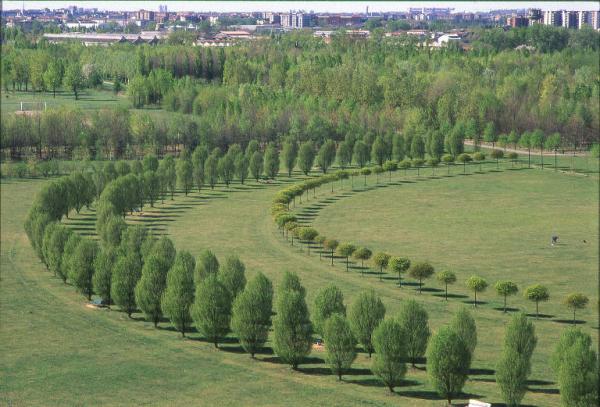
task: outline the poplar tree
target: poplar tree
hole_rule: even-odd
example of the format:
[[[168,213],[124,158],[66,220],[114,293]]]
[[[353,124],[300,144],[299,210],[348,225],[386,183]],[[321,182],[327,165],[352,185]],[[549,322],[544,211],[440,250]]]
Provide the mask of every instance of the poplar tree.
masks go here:
[[[274,143],[269,143],[265,151],[264,160],[264,173],[268,178],[275,179],[279,171],[280,164],[279,153]]]
[[[246,352],[250,353],[251,357],[254,358],[255,354],[263,347],[268,338],[269,329],[271,324],[273,290],[272,283],[260,272],[251,280],[250,280],[244,289],[236,298],[233,304],[232,313],[231,326],[233,331],[239,339],[241,345]]]
[[[204,279],[197,285],[195,301],[191,309],[191,315],[199,332],[204,336],[206,340],[214,344],[215,348],[218,348],[218,343],[230,332],[230,326],[232,302],[232,298],[227,288],[219,281],[218,276],[213,274]]]
[[[121,254],[117,259],[113,271],[111,283],[111,297],[120,308],[130,317],[132,313],[136,310],[135,293],[135,287],[141,275],[141,261],[139,256],[134,253]]]
[[[368,353],[370,358],[374,349],[372,341],[373,332],[385,316],[385,307],[383,303],[373,290],[362,292],[357,299],[351,306],[349,314],[349,321],[353,331],[359,343],[361,343],[364,350]]]
[[[199,284],[201,280],[207,277],[212,274],[217,274],[219,270],[219,264],[218,260],[216,256],[213,252],[208,249],[204,249],[200,254],[197,261],[194,274],[194,280],[196,284]]]
[[[338,375],[338,380],[342,380],[342,375],[345,370],[349,369],[356,358],[356,340],[354,336],[349,323],[343,315],[335,313],[324,322],[323,335],[326,346],[326,360],[334,374]]]
[[[142,268],[141,277],[136,286],[135,293],[136,303],[149,321],[153,322],[156,328],[162,316],[161,300],[166,284],[166,278],[169,269],[164,267],[158,255],[151,255],[144,263]]]
[[[402,304],[399,314],[398,321],[405,333],[406,349],[407,358],[411,361],[412,366],[416,367],[416,361],[424,356],[429,338],[431,334],[428,324],[428,314],[424,307],[414,300],[408,300]]]
[[[373,340],[375,352],[372,369],[374,374],[378,376],[387,387],[392,394],[395,386],[397,386],[405,375],[407,370],[405,362],[407,355],[406,342],[406,333],[401,324],[391,318],[382,322],[375,330],[373,334]]]
[[[161,299],[161,307],[163,312],[169,319],[174,327],[184,336],[191,323],[190,309],[194,301],[194,269],[195,263],[194,259],[190,253],[186,251],[178,251],[173,265],[167,274],[166,286]]]
[[[69,278],[82,294],[86,295],[87,299],[90,300],[93,292],[93,285],[92,281],[94,272],[94,261],[99,250],[98,245],[95,241],[88,239],[82,239],[75,249],[73,253],[71,261],[72,263],[70,270]]]
[[[302,290],[281,289],[278,294],[277,311],[277,315],[274,322],[274,328],[273,347],[276,354],[280,357],[282,361],[290,365],[295,370],[305,357],[310,353],[312,345],[312,327],[302,288]]]
[[[313,143],[311,141],[307,141],[302,143],[299,149],[298,158],[298,164],[300,168],[305,175],[308,175],[312,168],[314,164],[315,154]]]
[[[94,291],[105,301],[109,308],[112,300],[111,295],[111,290],[113,270],[116,260],[116,249],[109,246],[101,249],[97,255],[94,262],[94,273],[92,281]]]
[[[346,315],[346,308],[343,302],[343,294],[339,288],[332,284],[319,290],[314,301],[314,312],[313,317],[314,329],[319,335],[323,336],[324,334],[325,323],[330,316],[334,314]]]
[[[232,299],[235,299],[239,293],[243,290],[246,284],[245,269],[244,263],[235,255],[230,255],[225,259],[224,263],[220,265],[218,273],[219,280],[225,287],[228,291]]]
[[[286,169],[288,173],[288,177],[291,177],[292,172],[296,164],[297,157],[298,153],[298,147],[297,143],[293,140],[289,140],[283,143],[282,154],[282,158]]]
[[[475,321],[470,312],[465,307],[461,307],[454,316],[450,322],[450,326],[459,336],[464,342],[472,356],[473,356],[477,343],[477,331]]]

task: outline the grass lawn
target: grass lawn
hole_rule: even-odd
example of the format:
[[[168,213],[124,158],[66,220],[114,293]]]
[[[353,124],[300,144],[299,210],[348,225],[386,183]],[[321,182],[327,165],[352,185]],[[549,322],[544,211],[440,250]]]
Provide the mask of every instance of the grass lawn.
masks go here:
[[[246,263],[248,279],[261,270],[278,285],[284,270],[297,271],[306,287],[310,307],[318,289],[332,282],[341,288],[349,305],[363,288],[375,288],[382,297],[391,317],[405,298],[417,298],[429,310],[432,329],[437,330],[468,297],[462,281],[475,272],[491,281],[501,275],[522,285],[541,282],[550,286],[551,302],[540,305],[542,313],[554,316],[537,321],[538,346],[534,355],[530,389],[523,403],[540,406],[559,406],[558,389],[547,360],[564,324],[553,320],[569,318],[569,312],[560,304],[563,294],[577,290],[589,294],[592,305],[597,302],[595,265],[598,261],[597,179],[530,170],[457,176],[461,167],[454,167],[455,177],[436,179],[409,177],[412,183],[399,184],[400,171],[389,186],[350,194],[348,180],[343,191],[329,192],[329,186],[322,187],[317,196],[298,208],[322,233],[418,259],[429,259],[438,269],[451,268],[461,279],[450,291],[458,296],[447,303],[430,291],[418,295],[412,285],[400,290],[390,278],[380,282],[376,275],[362,275],[355,269],[347,273],[340,258],[334,267],[297,245],[291,247],[275,228],[269,213],[271,198],[280,187],[301,177],[281,178],[273,184],[232,185],[176,197],[127,220],[132,223],[145,223],[158,234],[169,234],[178,249],[185,249],[197,256],[202,248],[212,248],[221,259],[234,252]],[[92,310],[84,307],[84,298],[45,271],[28,244],[22,224],[31,199],[45,180],[2,181],[0,307],[3,313],[0,334],[0,401],[21,405],[110,404],[138,404],[181,405],[185,404],[280,405],[388,405],[437,406],[445,404],[429,387],[423,367],[408,370],[405,383],[392,396],[369,371],[369,358],[362,353],[341,384],[328,370],[322,353],[315,351],[297,373],[276,361],[269,348],[253,362],[233,339],[218,352],[195,332],[182,341],[165,321],[157,331],[137,313],[133,322],[120,312]],[[501,402],[493,374],[507,316],[494,309],[501,303],[491,289],[480,297],[485,303],[475,312],[479,337],[472,373],[462,400],[472,397]],[[66,222],[83,234],[94,234],[94,211],[84,211]],[[578,314],[588,332],[597,327],[595,314],[590,310]],[[535,308],[520,298],[511,298],[511,305],[531,311]],[[561,245],[549,248],[550,233],[559,233]],[[430,280],[425,287],[442,288]],[[376,177],[371,176],[368,183],[373,186]]]

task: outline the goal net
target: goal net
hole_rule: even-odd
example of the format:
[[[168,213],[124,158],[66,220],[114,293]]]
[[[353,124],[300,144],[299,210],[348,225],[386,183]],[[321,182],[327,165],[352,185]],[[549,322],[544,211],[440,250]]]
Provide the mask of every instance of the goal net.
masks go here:
[[[47,110],[47,102],[43,101],[22,101],[18,103],[18,111],[23,112],[39,111],[43,111]]]

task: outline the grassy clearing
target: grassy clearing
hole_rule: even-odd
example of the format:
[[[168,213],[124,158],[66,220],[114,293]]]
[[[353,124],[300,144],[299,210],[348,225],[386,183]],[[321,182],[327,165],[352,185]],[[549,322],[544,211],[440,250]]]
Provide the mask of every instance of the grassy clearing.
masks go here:
[[[131,400],[141,403],[178,405],[194,403],[248,405],[354,405],[358,404],[436,406],[443,404],[428,385],[423,369],[409,369],[406,382],[393,396],[368,372],[369,360],[363,353],[343,383],[337,383],[323,362],[323,354],[315,352],[299,373],[275,362],[268,350],[255,362],[241,352],[234,340],[216,352],[194,332],[184,341],[164,323],[157,331],[137,313],[133,322],[117,311],[97,311],[84,308],[84,298],[49,275],[35,258],[21,226],[32,198],[44,180],[2,181],[2,279],[0,298],[3,315],[0,343],[1,398],[16,405],[70,404],[75,397],[83,404],[124,404]],[[589,214],[597,205],[597,184],[590,179],[533,170],[481,174],[420,181],[350,194],[348,180],[341,192],[337,184],[333,195],[327,186],[297,210],[320,208],[313,223],[321,232],[341,238],[360,216],[379,214],[376,218],[388,220],[378,227],[372,215],[351,238],[358,243],[357,236],[385,236],[391,253],[407,254],[405,242],[386,237],[396,230],[404,230],[405,213],[429,225],[418,229],[421,235],[409,235],[415,258],[428,258],[438,267],[435,254],[452,252],[445,246],[469,239],[477,222],[484,222],[480,235],[499,237],[503,229],[512,232],[510,216],[545,229],[545,216],[532,216],[539,212],[548,216],[576,207],[564,217],[570,232],[557,231],[564,243],[553,252],[555,257],[537,256],[537,268],[527,255],[525,244],[510,246],[503,238],[490,249],[477,241],[454,256],[440,256],[472,268],[452,267],[461,278],[473,271],[486,277],[503,274],[517,280],[523,269],[535,276],[548,276],[553,302],[561,295],[557,285],[565,284],[565,292],[581,288],[583,292],[596,275],[590,275],[590,266],[597,263],[598,251],[581,252],[569,243],[574,229],[588,230],[597,223],[597,214]],[[300,180],[297,175],[292,179],[282,178],[272,185],[254,184],[183,194],[127,220],[151,226],[156,234],[165,233],[172,237],[178,249],[186,249],[196,256],[202,248],[212,248],[220,258],[234,252],[246,263],[248,277],[261,270],[278,286],[283,270],[297,271],[307,289],[307,300],[311,306],[318,288],[333,282],[341,288],[349,305],[363,288],[375,288],[382,296],[390,317],[395,314],[403,298],[416,298],[426,304],[434,331],[445,323],[466,298],[456,298],[447,303],[430,291],[418,296],[411,287],[399,290],[390,279],[380,283],[376,275],[361,276],[357,269],[347,273],[340,258],[334,267],[298,246],[291,247],[276,230],[268,212],[272,196],[282,185]],[[492,374],[507,316],[493,309],[500,302],[491,291],[481,297],[487,303],[476,312],[480,340],[471,378],[466,386],[464,398],[475,397],[498,403],[500,399]],[[523,403],[541,406],[558,406],[557,386],[546,360],[563,325],[546,319],[536,323],[540,343],[534,355],[531,389]],[[439,235],[438,222],[453,212],[468,234]],[[66,221],[80,232],[94,235],[94,212],[87,211]],[[483,206],[489,212],[494,204],[491,193],[512,209],[492,222],[474,209]],[[550,231],[522,233],[527,241],[540,237],[539,251],[547,249]],[[568,313],[552,303],[542,304],[542,312],[568,319]],[[568,187],[568,195],[577,197],[577,206],[552,195]],[[458,201],[448,202],[448,214],[440,212],[440,191]],[[592,311],[581,314],[586,331],[596,327]],[[488,249],[499,261],[488,260],[495,269],[480,268]],[[515,271],[506,266],[510,259],[526,261]],[[497,254],[496,245],[514,253],[508,259]],[[351,222],[338,218],[346,213],[358,214]],[[468,200],[462,190],[476,192],[476,200]],[[451,292],[466,296],[460,282]],[[597,234],[588,241],[589,247],[597,247]],[[569,270],[577,270],[583,278],[574,280]],[[568,268],[553,267],[561,262],[571,264]],[[421,198],[421,193],[434,198],[431,202]],[[519,299],[512,299],[516,306],[526,305]],[[434,210],[437,220],[426,216]],[[427,287],[442,288],[429,281]],[[593,304],[598,298],[589,292]],[[521,194],[519,187],[532,191]],[[357,187],[363,177],[354,180]],[[368,182],[374,185],[375,175]]]

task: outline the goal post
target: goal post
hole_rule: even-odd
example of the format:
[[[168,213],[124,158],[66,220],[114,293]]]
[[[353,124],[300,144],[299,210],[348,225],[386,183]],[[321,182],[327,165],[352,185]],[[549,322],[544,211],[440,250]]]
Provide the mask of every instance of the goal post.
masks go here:
[[[20,102],[19,103],[19,111],[23,112],[32,111],[43,111],[47,110],[47,102],[45,101],[22,101]]]

